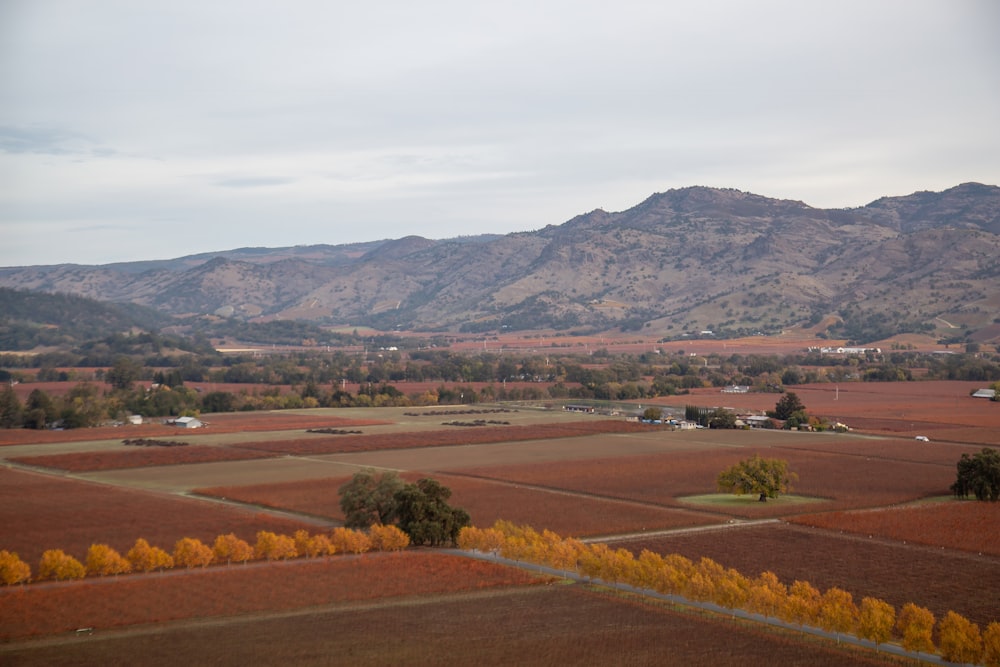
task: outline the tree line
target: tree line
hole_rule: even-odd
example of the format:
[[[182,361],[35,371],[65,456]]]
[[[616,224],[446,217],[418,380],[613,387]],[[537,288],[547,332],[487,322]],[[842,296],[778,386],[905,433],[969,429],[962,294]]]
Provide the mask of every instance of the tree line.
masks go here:
[[[253,560],[275,561],[296,558],[313,558],[338,554],[359,554],[371,551],[399,551],[410,545],[409,536],[394,525],[373,525],[364,531],[340,527],[328,533],[311,534],[303,528],[290,536],[267,531],[259,531],[253,545],[231,533],[218,536],[210,546],[195,538],[184,537],[176,542],[171,553],[140,537],[124,556],[106,544],[91,544],[83,562],[59,549],[46,550],[42,555],[34,576],[30,566],[14,552],[0,550],[0,581],[5,585],[23,584],[33,581],[81,579],[88,576],[109,576],[139,572],[146,573],[177,568],[191,568],[222,564],[243,563]]]
[[[458,547],[541,565],[591,578],[701,602],[710,602],[727,609],[740,609],[802,626],[818,627],[839,636],[852,635],[874,642],[876,646],[896,639],[906,651],[936,652],[945,660],[961,663],[982,663],[994,667],[1000,667],[1000,622],[991,622],[984,631],[961,615],[949,610],[939,621],[929,609],[908,602],[899,609],[878,598],[864,597],[858,605],[849,591],[834,587],[822,592],[808,582],[797,580],[790,585],[781,582],[774,573],[767,571],[755,577],[748,577],[705,557],[696,562],[677,554],[664,556],[644,549],[638,556],[623,548],[613,549],[602,543],[588,544],[544,530],[540,533],[530,527],[499,521],[490,528],[466,527],[459,534]]]

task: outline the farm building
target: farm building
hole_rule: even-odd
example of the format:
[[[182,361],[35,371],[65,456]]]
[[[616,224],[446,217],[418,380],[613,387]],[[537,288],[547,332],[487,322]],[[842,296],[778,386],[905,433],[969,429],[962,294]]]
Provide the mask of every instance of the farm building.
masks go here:
[[[975,391],[972,395],[972,397],[977,398],[986,398],[992,400],[996,399],[996,390],[992,389],[984,389],[986,388]]]
[[[179,417],[171,421],[167,422],[180,428],[199,428],[204,426],[204,423],[195,417]]]

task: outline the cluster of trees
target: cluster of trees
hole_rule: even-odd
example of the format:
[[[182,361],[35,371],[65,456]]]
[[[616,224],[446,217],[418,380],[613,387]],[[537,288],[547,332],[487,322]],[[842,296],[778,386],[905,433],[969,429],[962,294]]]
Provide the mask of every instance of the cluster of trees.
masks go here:
[[[311,534],[305,530],[298,530],[291,536],[260,530],[253,545],[231,533],[218,536],[210,546],[195,538],[182,538],[176,542],[172,552],[151,545],[140,537],[124,556],[106,544],[91,544],[83,562],[59,549],[46,550],[42,555],[34,579],[39,581],[81,579],[87,576],[105,576],[139,572],[163,571],[167,569],[205,567],[215,564],[245,563],[251,560],[283,560],[300,557],[313,558],[341,553],[358,554],[370,551],[399,551],[409,546],[410,540],[404,532],[392,525],[373,525],[366,531],[335,527],[330,533]],[[0,583],[7,585],[23,584],[32,580],[32,569],[15,553],[4,550],[0,552]]]
[[[435,546],[455,543],[461,529],[470,525],[470,517],[464,509],[451,507],[447,502],[451,495],[451,489],[430,478],[424,478],[410,484],[404,483],[393,471],[380,473],[367,469],[357,473],[339,489],[341,508],[345,516],[345,526],[352,528],[373,528],[380,525],[387,526],[394,525],[407,535],[412,544]]]
[[[769,498],[777,498],[780,493],[790,492],[792,482],[797,479],[796,473],[788,471],[787,460],[763,458],[756,454],[752,458],[741,461],[722,471],[717,478],[717,486],[719,490],[733,493],[737,495],[759,494],[759,501],[764,502]]]
[[[978,626],[951,610],[938,621],[930,610],[909,602],[897,612],[893,606],[878,598],[864,597],[858,605],[850,592],[834,587],[822,593],[807,581],[796,581],[788,586],[770,571],[751,578],[705,557],[696,562],[676,554],[664,556],[644,549],[638,557],[626,549],[613,550],[603,543],[586,544],[576,539],[565,539],[548,530],[540,532],[499,520],[492,528],[464,527],[459,536],[458,547],[539,564],[588,577],[682,597],[694,601],[711,602],[728,609],[740,609],[804,626],[814,626],[839,635],[853,634],[878,645],[897,639],[907,651],[938,652],[944,660],[962,663],[975,663],[982,659],[988,665],[1000,665],[1000,622],[992,622],[983,633]],[[933,642],[936,627],[938,643]]]
[[[985,447],[981,451],[970,457],[967,453],[963,453],[957,464],[957,478],[951,489],[956,497],[966,498],[971,492],[979,501],[1000,501],[1000,451]]]

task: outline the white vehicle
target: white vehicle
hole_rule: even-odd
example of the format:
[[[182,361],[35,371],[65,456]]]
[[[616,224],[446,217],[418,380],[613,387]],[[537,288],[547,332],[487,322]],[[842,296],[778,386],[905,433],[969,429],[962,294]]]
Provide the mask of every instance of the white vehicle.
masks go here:
[[[925,436],[919,435],[915,437],[916,442],[917,441],[925,442],[929,442],[929,438]]]

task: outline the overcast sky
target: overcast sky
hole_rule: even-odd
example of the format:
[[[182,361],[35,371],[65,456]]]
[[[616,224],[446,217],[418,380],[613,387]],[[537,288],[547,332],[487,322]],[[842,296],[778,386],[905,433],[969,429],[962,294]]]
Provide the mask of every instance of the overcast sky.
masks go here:
[[[89,264],[171,257],[238,247],[344,243],[416,235],[434,238],[540,229],[596,208],[626,210],[655,192],[693,185],[731,187],[821,207],[861,206],[883,196],[947,188],[969,180],[1000,185],[1000,4],[994,0],[685,1],[475,0],[278,1],[217,0],[0,0],[0,266],[72,262]]]

